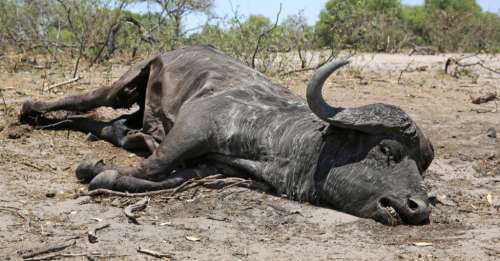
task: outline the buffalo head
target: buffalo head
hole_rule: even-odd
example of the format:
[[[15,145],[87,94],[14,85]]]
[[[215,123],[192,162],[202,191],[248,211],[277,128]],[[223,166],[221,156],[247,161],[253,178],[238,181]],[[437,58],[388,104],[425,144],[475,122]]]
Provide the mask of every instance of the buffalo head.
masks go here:
[[[324,136],[325,141],[315,179],[321,181],[316,189],[318,200],[334,208],[360,217],[371,218],[386,224],[396,225],[401,223],[412,224],[422,224],[428,221],[430,213],[427,191],[423,183],[423,173],[430,164],[434,156],[432,145],[406,113],[397,107],[384,104],[374,104],[353,108],[336,108],[327,104],[321,94],[323,84],[330,74],[347,63],[346,60],[325,65],[315,73],[307,88],[307,101],[314,114],[330,125]]]

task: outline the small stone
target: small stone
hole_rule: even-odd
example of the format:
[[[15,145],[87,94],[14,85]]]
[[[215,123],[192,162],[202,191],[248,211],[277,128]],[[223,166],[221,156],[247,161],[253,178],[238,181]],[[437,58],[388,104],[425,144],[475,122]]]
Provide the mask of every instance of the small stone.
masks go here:
[[[24,137],[29,137],[29,135],[32,130],[32,129],[30,126],[26,125],[12,125],[6,130],[7,134],[7,138],[10,139],[18,139]]]
[[[420,72],[428,71],[426,70],[430,67],[426,66],[418,66],[420,67],[416,67],[416,70]]]
[[[496,138],[497,136],[495,128],[491,127],[493,128],[489,128],[487,131],[487,136],[490,138]]]

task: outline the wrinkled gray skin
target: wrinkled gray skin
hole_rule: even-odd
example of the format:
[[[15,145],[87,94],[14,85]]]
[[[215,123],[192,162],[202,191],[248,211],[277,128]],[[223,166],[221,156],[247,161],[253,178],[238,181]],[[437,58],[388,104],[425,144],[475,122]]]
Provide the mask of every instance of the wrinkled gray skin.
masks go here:
[[[82,95],[68,97],[52,102],[27,102],[23,106],[19,121],[39,126],[56,123],[57,119],[45,117],[44,113],[56,110],[87,111],[100,106],[123,108],[138,104],[140,109],[132,115],[126,115],[109,122],[101,122],[80,116],[71,116],[68,120],[50,127],[56,129],[70,129],[87,132],[129,150],[141,151],[148,156],[137,169],[103,165],[103,161],[85,161],[77,168],[77,177],[84,181],[90,181],[89,189],[105,188],[133,192],[171,188],[189,179],[220,173],[230,176],[241,176],[263,181],[272,187],[277,194],[285,194],[291,199],[323,205],[361,217],[371,218],[386,224],[422,224],[427,222],[430,214],[428,199],[422,175],[433,159],[433,147],[408,116],[396,106],[377,104],[347,109],[331,107],[322,98],[321,91],[323,83],[332,72],[348,62],[343,61],[327,64],[317,71],[308,85],[307,102],[253,69],[247,67],[209,46],[197,46],[173,51],[142,62],[134,66],[110,87],[101,88]]]

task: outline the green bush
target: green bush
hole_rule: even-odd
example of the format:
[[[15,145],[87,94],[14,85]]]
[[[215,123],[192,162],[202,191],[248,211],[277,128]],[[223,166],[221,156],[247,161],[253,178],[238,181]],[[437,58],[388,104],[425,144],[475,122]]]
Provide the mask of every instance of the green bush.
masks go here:
[[[330,46],[334,45],[343,47],[355,45],[365,51],[381,51],[385,52],[398,51],[404,47],[411,47],[411,45],[431,45],[442,51],[498,51],[500,43],[498,38],[499,16],[495,14],[482,12],[475,0],[426,0],[423,6],[402,6],[399,0],[331,0],[326,3],[325,8],[321,13],[315,29],[320,46]]]
[[[320,14],[319,20],[316,26],[316,31],[317,37],[321,46],[351,47],[355,46],[368,51],[393,51],[398,49],[401,42],[406,38],[401,21],[402,15],[402,7],[399,0],[331,0],[326,3],[325,9]]]

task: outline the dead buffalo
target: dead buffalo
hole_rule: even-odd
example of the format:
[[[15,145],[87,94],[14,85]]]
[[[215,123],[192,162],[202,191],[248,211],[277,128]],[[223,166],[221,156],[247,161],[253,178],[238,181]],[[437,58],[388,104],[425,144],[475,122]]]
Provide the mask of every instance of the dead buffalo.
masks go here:
[[[339,108],[328,105],[322,97],[322,85],[333,72],[348,62],[344,61],[331,62],[316,71],[307,87],[307,102],[267,77],[209,46],[198,46],[171,51],[135,65],[110,87],[100,88],[82,95],[71,96],[50,102],[27,102],[22,107],[20,121],[34,125],[50,125],[54,128],[69,129],[87,132],[126,149],[147,151],[150,155],[136,168],[108,166],[99,161],[84,161],[77,169],[77,178],[89,182],[89,190],[100,188],[133,192],[171,188],[189,179],[220,173],[227,176],[241,176],[266,182],[278,194],[285,194],[291,199],[323,205],[361,217],[371,218],[386,224],[422,224],[428,221],[430,210],[426,189],[423,184],[423,174],[434,157],[432,145],[406,113],[397,107],[385,104],[372,104],[355,108]],[[140,108],[134,113],[106,122],[75,116],[62,121],[43,115],[53,110],[88,111],[97,107],[128,108],[135,104]]]

